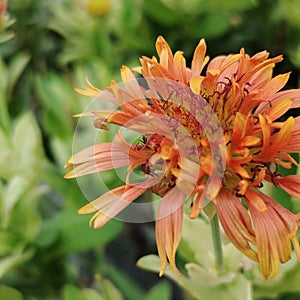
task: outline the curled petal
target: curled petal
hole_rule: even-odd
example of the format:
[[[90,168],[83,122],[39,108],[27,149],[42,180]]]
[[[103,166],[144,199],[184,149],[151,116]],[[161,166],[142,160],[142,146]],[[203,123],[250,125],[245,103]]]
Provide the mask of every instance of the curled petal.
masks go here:
[[[253,189],[248,189],[245,195],[249,200],[255,208],[261,212],[266,211],[267,209],[267,207],[265,203]]]
[[[150,177],[143,182],[118,187],[107,192],[83,207],[77,212],[80,214],[88,214],[94,212],[96,212],[90,221],[90,225],[94,224],[94,228],[99,228],[106,224],[109,220],[113,218],[133,201],[143,194],[147,190],[158,182],[157,178]]]
[[[274,277],[277,274],[279,266],[279,262],[283,263],[289,260],[291,256],[291,241],[295,236],[297,228],[296,223],[296,217],[276,202],[259,191],[255,191],[260,199],[265,202],[267,209],[263,211],[259,210],[253,205],[253,201],[248,197],[251,195],[246,195],[246,201],[250,211],[253,222],[254,229],[255,229],[259,263],[262,274],[266,278]]]
[[[270,107],[264,114],[272,121],[277,119],[287,112],[290,108],[292,104],[292,100],[290,99],[284,99],[280,101],[279,101]]]
[[[160,36],[157,38],[156,45],[156,49],[158,54],[160,58],[160,64],[170,71],[170,72],[174,71],[173,66],[174,61],[173,58],[173,54],[168,44],[162,36]]]
[[[101,196],[90,203],[81,208],[78,212],[80,214],[88,214],[93,212],[97,212],[91,220],[90,225],[94,222],[94,228],[99,228],[106,224],[109,220],[113,218],[133,201],[143,193],[147,189],[140,186],[122,186],[109,191]]]
[[[300,199],[300,176],[298,175],[287,175],[289,176],[279,177],[275,177],[272,179],[274,183],[284,190],[289,194],[294,197]]]
[[[198,45],[195,50],[191,66],[191,71],[192,77],[199,76],[203,68],[207,62],[208,61],[208,57],[205,57],[206,51],[206,44],[204,39],[201,39]]]
[[[121,76],[124,84],[126,88],[131,94],[132,100],[143,99],[144,99],[144,94],[141,87],[138,83],[137,79],[129,68],[125,66],[122,66],[121,71]]]
[[[244,254],[253,260],[258,261],[257,253],[250,245],[250,243],[255,243],[255,234],[252,228],[250,218],[246,210],[238,198],[228,191],[229,190],[222,189],[218,195],[215,201],[218,215],[223,228],[226,234],[233,244]]]
[[[65,168],[74,167],[74,169],[68,172],[65,176],[65,178],[73,178],[102,171],[113,169],[125,166],[130,165],[136,166],[142,164],[147,160],[147,156],[141,152],[132,148],[131,145],[126,142],[119,133],[116,136],[114,143],[110,142],[109,143],[97,144],[87,148],[79,152],[71,157],[66,163]]]
[[[177,273],[180,273],[176,267],[175,258],[175,254],[181,239],[181,235],[183,223],[183,212],[184,194],[176,188],[174,188],[167,193],[163,198],[158,208],[157,216],[156,221],[156,237],[158,252],[160,259],[161,270],[160,271],[160,276],[162,276],[166,269],[167,259],[170,263],[170,267]]]
[[[187,84],[187,71],[185,58],[183,56],[181,51],[177,51],[174,56],[174,65],[177,72],[177,79],[181,82],[185,84]]]
[[[291,137],[288,142],[281,150],[287,152],[291,152],[293,153],[300,152],[300,117],[296,117],[295,120],[295,124],[293,129],[291,133]]]
[[[263,102],[258,106],[255,112],[256,115],[264,113],[264,112],[270,108],[270,102],[273,105],[280,101],[284,99],[290,99],[292,100],[292,104],[291,108],[295,108],[300,107],[300,90],[298,89],[293,89],[289,90],[281,91],[277,93],[272,95]]]
[[[265,86],[263,90],[258,93],[257,97],[264,99],[266,99],[270,97],[280,90],[287,82],[289,78],[290,73],[285,73],[287,74],[281,74],[271,79]]]

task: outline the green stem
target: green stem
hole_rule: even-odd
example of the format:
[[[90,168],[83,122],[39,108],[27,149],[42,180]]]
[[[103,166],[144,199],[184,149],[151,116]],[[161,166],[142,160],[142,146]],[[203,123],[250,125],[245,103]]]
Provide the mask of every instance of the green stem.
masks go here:
[[[8,132],[10,127],[10,120],[9,115],[8,108],[7,104],[6,99],[2,92],[0,92],[0,124],[5,132]]]
[[[219,223],[217,213],[215,213],[215,214],[211,221],[211,226],[213,242],[214,249],[215,255],[216,268],[221,271],[223,268],[223,257],[221,240]]]

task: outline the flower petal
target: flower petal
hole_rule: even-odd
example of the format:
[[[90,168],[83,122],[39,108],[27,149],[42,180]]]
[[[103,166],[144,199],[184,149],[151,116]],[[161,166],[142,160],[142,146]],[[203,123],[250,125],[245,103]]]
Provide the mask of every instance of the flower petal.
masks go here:
[[[170,266],[176,273],[180,273],[176,267],[175,258],[175,254],[181,239],[181,235],[183,223],[183,212],[184,194],[176,188],[171,190],[164,196],[159,205],[156,220],[156,238],[158,251],[160,259],[161,270],[160,271],[160,276],[162,276],[165,271],[166,267],[167,259],[169,260]]]
[[[300,117],[296,117],[295,120],[295,124],[293,129],[291,133],[291,137],[288,142],[285,146],[280,149],[282,150],[280,151],[296,153],[294,152],[300,152]]]
[[[206,44],[204,39],[201,39],[199,43],[194,52],[194,53],[191,66],[191,75],[192,77],[199,76],[203,68],[207,62],[208,61],[208,57],[205,57],[206,51]]]
[[[250,211],[256,235],[259,262],[262,274],[266,278],[274,277],[277,274],[279,266],[279,262],[283,263],[289,260],[291,256],[291,243],[290,238],[295,235],[295,231],[296,219],[293,220],[293,214],[288,211],[273,200],[262,193],[258,191],[255,191],[260,198],[267,205],[267,209],[263,211],[259,210],[253,205],[253,201],[246,194],[246,201]]]
[[[122,186],[109,191],[90,203],[79,209],[78,214],[88,214],[92,212],[98,211],[95,215],[96,217],[90,220],[94,222],[94,228],[99,228],[106,224],[109,220],[113,218],[126,207],[134,200],[142,194],[147,188],[140,186]]]
[[[67,162],[65,168],[74,167],[74,169],[68,172],[65,176],[65,178],[73,178],[103,171],[117,168],[133,164],[135,166],[142,164],[146,161],[147,155],[139,151],[132,148],[132,145],[129,144],[124,140],[119,132],[116,136],[114,143],[109,143],[97,144],[87,148],[72,156]]]
[[[229,190],[222,189],[218,195],[215,201],[218,215],[222,226],[226,234],[233,244],[244,254],[253,260],[258,261],[257,253],[250,245],[250,243],[255,243],[255,235],[253,230],[251,224],[250,218],[246,210],[238,198],[228,191]]]
[[[287,175],[289,176],[279,177],[275,177],[272,179],[274,183],[284,190],[289,194],[294,197],[300,199],[300,176],[298,175]]]

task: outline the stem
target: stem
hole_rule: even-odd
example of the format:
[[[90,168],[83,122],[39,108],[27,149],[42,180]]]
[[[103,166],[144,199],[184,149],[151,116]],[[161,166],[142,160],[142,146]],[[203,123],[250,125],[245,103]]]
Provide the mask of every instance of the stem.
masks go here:
[[[9,130],[10,125],[10,121],[8,109],[6,99],[2,92],[0,90],[0,124],[5,132],[8,132]]]
[[[218,270],[222,270],[223,268],[223,257],[221,239],[220,234],[220,230],[218,218],[217,213],[215,213],[215,214],[211,221],[211,226],[213,242],[215,257],[216,267]]]

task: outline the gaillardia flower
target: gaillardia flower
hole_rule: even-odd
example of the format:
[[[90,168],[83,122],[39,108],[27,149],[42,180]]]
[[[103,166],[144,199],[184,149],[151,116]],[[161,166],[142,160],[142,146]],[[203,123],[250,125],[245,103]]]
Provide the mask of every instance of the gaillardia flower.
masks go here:
[[[66,174],[66,179],[111,169],[128,166],[128,173],[124,186],[118,187],[104,194],[78,211],[83,214],[95,212],[91,221],[96,229],[102,226],[148,189],[161,197],[156,216],[156,237],[161,266],[160,275],[164,273],[168,260],[172,269],[177,272],[174,255],[180,242],[183,220],[183,208],[186,198],[190,206],[190,218],[196,218],[209,202],[214,207],[225,233],[238,250],[251,259],[258,262],[264,278],[272,277],[278,272],[279,264],[291,259],[292,245],[300,262],[300,251],[297,233],[300,215],[291,212],[263,193],[261,189],[265,181],[281,188],[294,197],[300,198],[300,177],[296,175],[282,176],[278,170],[278,166],[288,168],[297,163],[288,153],[300,152],[300,118],[286,117],[288,110],[300,106],[300,89],[281,91],[289,77],[289,73],[272,77],[273,68],[283,57],[269,58],[269,53],[264,50],[251,57],[242,49],[239,54],[217,57],[208,62],[205,43],[202,39],[195,50],[190,68],[187,67],[183,53],[179,51],[174,54],[164,39],[160,36],[155,44],[160,59],[141,57],[141,67],[134,69],[140,74],[138,80],[129,68],[123,66],[121,70],[122,84],[113,83],[103,91],[96,88],[89,83],[89,88],[77,89],[80,94],[100,98],[115,104],[119,107],[114,110],[102,110],[84,113],[79,116],[95,116],[94,126],[107,131],[109,122],[141,133],[141,139],[135,143],[129,143],[119,132],[113,142],[96,144],[73,155],[65,166],[74,168]],[[144,182],[132,182],[132,173],[138,169],[145,174]]]

